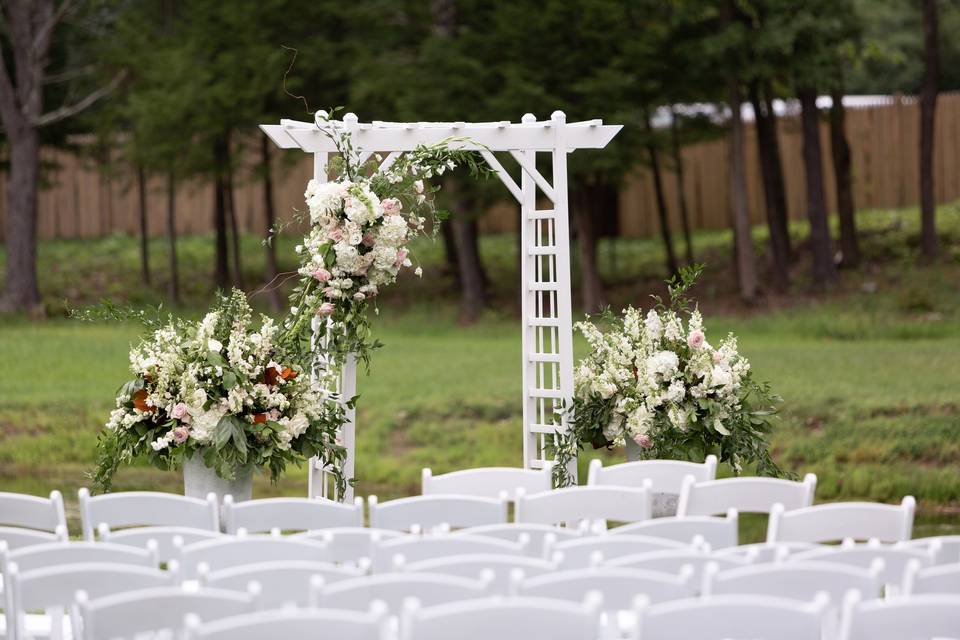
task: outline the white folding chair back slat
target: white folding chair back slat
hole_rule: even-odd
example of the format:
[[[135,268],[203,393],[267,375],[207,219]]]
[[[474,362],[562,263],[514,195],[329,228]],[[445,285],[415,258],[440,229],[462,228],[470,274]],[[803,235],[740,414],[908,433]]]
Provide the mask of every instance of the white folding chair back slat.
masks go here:
[[[605,467],[600,459],[595,459],[590,462],[587,485],[627,486],[642,487],[647,479],[651,482],[651,491],[662,493],[680,494],[685,476],[691,475],[698,482],[714,480],[716,475],[717,459],[715,455],[708,455],[703,463],[697,463],[673,460],[647,460],[628,462]]]
[[[15,562],[21,572],[31,571],[40,568],[82,563],[113,563],[156,568],[159,564],[155,550],[151,548],[136,548],[109,543],[77,542],[56,542],[31,546],[7,553],[0,556],[0,567]]]
[[[677,516],[708,516],[725,514],[731,507],[741,513],[770,513],[776,503],[782,504],[785,509],[798,509],[812,505],[816,486],[816,475],[807,473],[802,482],[763,477],[740,477],[698,482],[691,478],[685,478],[678,503]]]
[[[521,494],[517,496],[515,518],[516,522],[527,523],[579,525],[582,521],[605,521],[632,522],[646,520],[651,517],[651,495],[648,487],[579,486],[554,490],[532,495]]]
[[[434,495],[407,497],[380,503],[375,496],[369,496],[368,501],[370,527],[407,531],[417,527],[427,530],[443,525],[447,525],[452,528],[460,528],[503,523],[507,522],[507,501],[497,498],[438,494]]]
[[[219,508],[215,495],[211,493],[205,500],[161,492],[123,492],[92,496],[85,487],[78,492],[81,518],[85,540],[93,540],[95,532],[102,522],[112,529],[135,526],[178,526],[219,531]]]
[[[902,591],[904,595],[919,595],[940,594],[960,596],[960,563],[955,563],[948,565],[941,565],[925,568],[919,563],[911,563],[905,573]]]
[[[363,501],[359,498],[349,505],[321,498],[271,498],[234,503],[232,496],[225,496],[223,506],[223,517],[226,532],[233,534],[243,527],[248,533],[266,532],[276,529],[287,531],[303,531],[339,527],[363,527]]]
[[[528,493],[548,492],[552,487],[552,476],[550,466],[546,465],[543,469],[536,470],[510,467],[492,467],[461,470],[439,475],[433,475],[431,469],[425,467],[422,471],[422,495],[446,494],[451,495],[466,495],[498,499],[505,494],[508,500],[512,500],[519,488]]]
[[[551,573],[557,571],[557,565],[546,560],[522,556],[487,554],[472,554],[467,555],[443,557],[406,564],[402,568],[405,573],[428,573],[458,576],[472,580],[479,580],[492,572],[493,580],[490,586],[493,592],[503,594],[509,591],[512,574],[518,571],[527,577],[531,577]]]
[[[669,573],[678,573],[683,570],[683,566],[691,566],[698,580],[707,565],[715,562],[721,570],[746,566],[750,563],[744,559],[729,557],[719,557],[701,550],[665,550],[624,556],[604,562],[602,566],[611,567],[632,568]]]
[[[24,528],[10,527],[0,527],[0,545],[4,545],[8,551],[15,550],[34,545],[61,542],[66,542],[68,538],[66,527],[59,527],[57,532],[49,532]]]
[[[329,563],[295,560],[256,563],[223,569],[215,572],[205,572],[200,575],[200,583],[207,587],[242,592],[246,592],[251,582],[259,582],[261,589],[259,600],[263,608],[279,607],[289,604],[305,607],[314,605],[311,592],[315,580],[318,576],[324,584],[330,584],[349,579],[356,578],[362,575],[357,568],[333,565]]]
[[[584,530],[536,523],[505,523],[505,524],[477,526],[452,532],[452,535],[475,535],[495,538],[517,542],[524,540],[528,540],[527,554],[539,557],[543,557],[548,542],[556,542],[576,539],[584,534]]]
[[[794,554],[787,558],[787,562],[801,562],[814,561],[868,568],[872,567],[878,559],[883,561],[879,579],[885,584],[900,586],[903,582],[908,565],[916,563],[923,567],[933,566],[938,548],[924,549],[900,545],[893,546],[869,543],[857,545],[828,546]]]
[[[960,595],[919,595],[864,601],[851,594],[845,605],[843,626],[840,636],[841,640],[901,640],[953,638],[960,636]]]
[[[358,578],[342,581],[325,587],[321,593],[319,605],[324,608],[335,609],[366,610],[372,601],[383,601],[391,612],[397,613],[401,612],[404,599],[415,598],[424,606],[432,606],[462,600],[479,598],[489,595],[488,588],[489,581],[467,579],[462,577],[443,574],[415,573],[394,573]]]
[[[330,610],[281,610],[258,612],[226,618],[202,624],[192,618],[187,627],[187,640],[263,640],[268,637],[280,640],[315,640],[320,637],[341,640],[388,640],[389,629],[382,611],[365,612]]]
[[[548,558],[558,557],[559,566],[564,569],[577,569],[589,567],[597,563],[628,555],[665,550],[690,550],[690,545],[666,539],[635,535],[601,536],[588,536],[551,545],[546,551]]]
[[[596,602],[572,607],[568,602],[537,598],[506,598],[495,597],[452,603],[407,611],[403,626],[402,640],[489,640],[497,638],[549,638],[553,640],[596,640],[599,623],[599,607]]]
[[[225,535],[218,531],[174,526],[154,526],[136,527],[112,531],[106,523],[102,523],[98,528],[98,538],[105,542],[139,548],[145,548],[150,541],[155,541],[158,557],[161,562],[168,562],[178,556],[177,542],[184,546],[208,540],[218,539]]]
[[[630,534],[657,537],[688,543],[699,537],[714,550],[737,546],[739,519],[736,509],[729,509],[725,517],[703,516],[665,517],[629,524],[611,529],[609,533],[613,535]]]
[[[632,569],[596,567],[598,568],[568,570],[515,581],[512,595],[548,598],[581,602],[593,591],[599,591],[603,598],[603,608],[608,611],[632,609],[636,595],[644,594],[651,603],[693,597],[699,587],[694,583],[692,571],[683,571],[677,574]]]
[[[177,557],[177,562],[183,577],[187,579],[197,577],[200,564],[205,565],[210,572],[254,563],[288,561],[319,562],[329,561],[325,543],[314,540],[258,536],[233,538],[229,537],[202,542],[182,547]]]
[[[446,556],[476,554],[524,555],[526,547],[525,543],[478,536],[440,534],[394,539],[375,544],[371,564],[373,572],[387,572],[398,568],[403,564]]]
[[[793,554],[819,548],[823,546],[815,543],[796,542],[768,543],[762,542],[718,549],[713,553],[720,557],[731,557],[745,559],[753,563],[763,563],[786,559]]]
[[[826,605],[826,598],[804,603],[791,600],[755,595],[733,595],[698,599],[680,600],[637,607],[637,637],[641,640],[673,640],[686,639],[707,640],[743,640],[760,638],[774,640],[820,640],[822,621]]]
[[[848,591],[853,590],[859,591],[865,599],[879,597],[882,585],[880,573],[882,567],[878,563],[869,568],[814,561],[760,564],[723,571],[707,571],[704,578],[704,596],[729,595],[763,595],[811,602],[820,591],[828,594],[831,605],[839,609]]]
[[[257,608],[253,595],[218,589],[202,589],[198,591],[188,591],[181,587],[163,587],[141,590],[92,599],[81,593],[78,598],[83,630],[82,640],[110,640],[133,638],[142,634],[166,630],[178,631],[183,628],[185,615],[192,614],[204,622],[242,614]]]
[[[922,538],[916,538],[905,542],[911,546],[926,547],[937,543],[940,547],[940,552],[937,561],[938,564],[949,564],[960,563],[960,535],[947,535],[943,536],[934,536]]]
[[[374,545],[380,541],[406,537],[404,532],[395,530],[358,527],[338,527],[294,534],[289,538],[316,540],[324,542],[327,546],[328,561],[332,562],[356,564],[362,559],[369,560],[373,555]]]
[[[767,536],[767,542],[827,542],[847,539],[862,540],[877,539],[884,542],[906,541],[911,537],[916,500],[911,496],[906,496],[900,505],[854,502],[846,502],[823,504],[792,511],[776,507],[771,514]]]
[[[52,491],[47,498],[24,494],[5,492],[0,492],[0,525],[8,527],[19,527],[50,532],[55,532],[59,526],[66,528],[66,521],[62,495],[59,491]]]

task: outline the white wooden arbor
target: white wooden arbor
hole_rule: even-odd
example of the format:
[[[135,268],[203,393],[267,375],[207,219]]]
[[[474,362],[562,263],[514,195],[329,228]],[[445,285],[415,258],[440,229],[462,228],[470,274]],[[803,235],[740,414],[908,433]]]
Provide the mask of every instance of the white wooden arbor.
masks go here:
[[[567,430],[567,421],[561,409],[571,402],[574,388],[567,171],[567,153],[583,148],[594,149],[604,148],[623,126],[603,124],[601,120],[567,123],[565,113],[556,110],[549,120],[539,121],[531,113],[523,116],[520,123],[502,122],[475,123],[455,122],[433,123],[358,122],[357,116],[348,112],[341,121],[326,121],[326,114],[319,111],[316,123],[284,120],[278,125],[260,125],[262,129],[280,149],[298,148],[314,156],[314,179],[326,182],[328,155],[337,151],[333,142],[320,128],[341,127],[351,134],[352,144],[364,162],[376,153],[386,153],[379,170],[387,169],[403,153],[422,145],[457,138],[450,145],[479,152],[521,206],[521,256],[523,392],[523,455],[525,468],[542,468],[548,460],[548,444],[555,433]],[[355,455],[355,411],[349,410],[342,436],[348,455],[345,470],[347,477],[354,477]],[[343,399],[356,395],[356,361],[350,356],[340,367],[340,391]],[[309,496],[329,495],[329,482],[317,465],[311,462]],[[522,170],[519,184],[493,153],[509,152]],[[538,169],[537,154],[550,154],[552,184]],[[550,203],[548,208],[538,210],[538,192]],[[319,320],[314,322],[314,338],[323,340]],[[352,499],[352,488],[345,498]],[[575,477],[575,463],[570,473]]]

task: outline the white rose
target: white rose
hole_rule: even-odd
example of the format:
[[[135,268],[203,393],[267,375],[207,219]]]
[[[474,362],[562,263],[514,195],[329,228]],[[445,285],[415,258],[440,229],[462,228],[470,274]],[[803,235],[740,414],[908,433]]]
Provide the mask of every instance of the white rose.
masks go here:
[[[207,344],[209,351],[220,352],[223,347],[222,343],[214,338],[210,338]]]

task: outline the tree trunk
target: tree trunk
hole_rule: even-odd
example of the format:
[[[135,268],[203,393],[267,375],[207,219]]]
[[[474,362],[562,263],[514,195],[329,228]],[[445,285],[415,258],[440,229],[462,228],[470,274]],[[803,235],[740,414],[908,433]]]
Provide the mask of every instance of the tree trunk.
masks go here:
[[[225,191],[225,180],[222,172],[218,168],[215,173],[214,194],[215,261],[215,270],[214,279],[218,289],[225,290],[230,287],[230,272],[228,260],[228,254],[227,207]],[[222,143],[218,140],[215,144],[215,160],[218,167],[222,166],[221,162],[225,155],[222,150]]]
[[[138,164],[137,171],[139,210],[140,247],[141,259],[141,275],[143,283],[149,287],[151,283],[151,278],[149,260],[149,238],[147,204],[147,183],[145,173],[143,166]]]
[[[935,260],[939,253],[939,243],[935,223],[936,205],[934,187],[933,163],[935,124],[935,112],[938,93],[939,47],[937,0],[923,0],[924,50],[924,76],[920,99],[920,185],[921,207],[921,247],[924,258],[929,261]]]
[[[461,295],[460,321],[464,324],[471,324],[479,319],[487,303],[483,271],[479,252],[478,237],[478,224],[472,213],[469,201],[459,200],[456,206],[459,210],[450,221],[456,248]]]
[[[271,237],[276,217],[275,212],[270,151],[270,142],[264,134],[261,138],[261,159],[263,170],[263,184],[264,208],[267,242],[265,247],[266,251],[266,280],[270,285],[267,292],[268,299],[271,309],[276,312],[282,308],[279,287],[274,281],[277,277],[279,272],[276,253],[275,239]]]
[[[229,142],[227,148],[227,158],[225,166],[225,180],[224,184],[226,209],[230,230],[230,237],[232,248],[233,283],[237,288],[244,289],[244,282],[241,263],[241,249],[234,195],[234,184],[232,167],[229,157]]]
[[[440,230],[443,243],[445,260],[445,268],[453,280],[455,286],[459,288],[459,265],[456,244],[452,226],[449,220],[444,222],[440,223]]]
[[[37,129],[26,123],[18,129],[13,131],[7,124],[10,166],[7,180],[5,232],[5,242],[7,251],[5,287],[0,303],[0,311],[6,312],[25,311],[32,315],[43,315],[43,308],[38,286],[36,266],[37,248],[37,192],[39,180],[39,135]]]
[[[743,123],[741,119],[741,92],[739,80],[733,79],[729,83],[731,117],[730,138],[730,172],[733,222],[735,243],[736,264],[741,297],[745,303],[752,303],[756,300],[758,286],[757,281],[755,251],[752,237],[750,217],[747,203]]]
[[[664,195],[658,154],[653,139],[653,130],[650,124],[648,115],[644,113],[647,137],[646,148],[653,179],[658,216],[660,224],[661,236],[664,244],[668,274],[672,276],[678,272],[678,265],[672,242],[672,237],[667,207]]]
[[[173,304],[180,304],[180,297],[177,250],[176,207],[176,194],[174,173],[170,171],[167,177],[167,192],[168,202],[166,222],[168,240],[170,277],[168,294]]]
[[[671,104],[671,142],[676,182],[682,229],[685,245],[685,258],[688,265],[695,263],[692,243],[688,208],[684,185],[684,164],[682,154],[682,147],[680,143],[676,112]]]
[[[807,208],[810,227],[809,242],[812,254],[812,263],[811,283],[814,289],[821,289],[836,280],[837,274],[833,259],[833,253],[825,202],[821,148],[819,128],[819,115],[816,104],[817,93],[814,87],[800,87],[797,93],[801,106],[801,121],[803,141],[803,154],[807,200]]]
[[[596,204],[594,191],[597,185],[582,185],[571,193],[571,199],[576,206],[572,207],[573,211],[573,219],[577,234],[577,241],[581,278],[583,305],[585,313],[594,313],[606,306],[605,292],[599,270],[597,258],[597,235],[593,219],[595,212],[594,208]]]
[[[764,190],[764,198],[769,235],[773,280],[778,289],[785,290],[789,285],[790,246],[788,228],[786,224],[785,198],[782,188],[782,169],[780,165],[775,116],[771,105],[761,98],[758,81],[750,83],[750,99],[754,111],[757,148]]]
[[[831,149],[837,195],[838,214],[840,225],[841,265],[849,268],[857,266],[860,260],[852,186],[851,163],[851,153],[845,130],[845,108],[842,101],[844,91],[841,83],[832,90],[832,101],[830,117]]]

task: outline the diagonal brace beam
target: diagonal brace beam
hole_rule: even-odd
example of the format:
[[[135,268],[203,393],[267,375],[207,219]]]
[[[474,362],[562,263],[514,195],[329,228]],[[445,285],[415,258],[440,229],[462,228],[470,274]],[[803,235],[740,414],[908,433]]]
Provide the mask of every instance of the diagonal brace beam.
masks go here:
[[[502,182],[518,202],[522,202],[522,192],[510,174],[503,166],[491,151],[481,148],[480,152],[491,168],[493,168]]]
[[[553,188],[540,173],[537,169],[534,162],[523,153],[516,151],[510,151],[511,155],[515,158],[525,172],[533,179],[544,194],[555,204],[557,201],[556,194]]]

